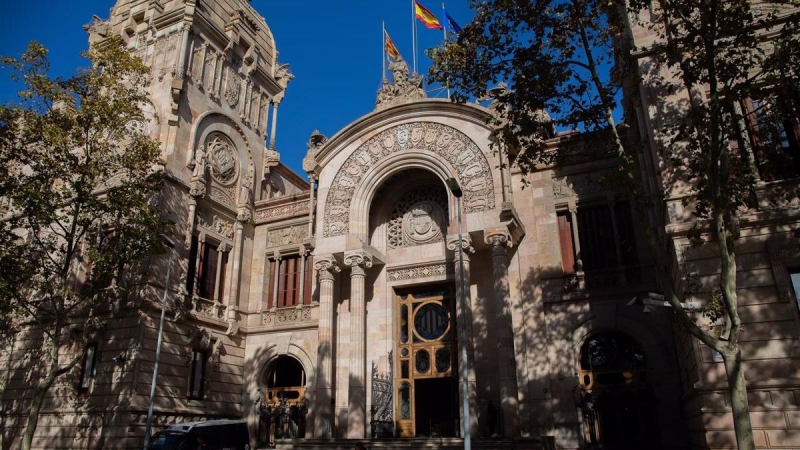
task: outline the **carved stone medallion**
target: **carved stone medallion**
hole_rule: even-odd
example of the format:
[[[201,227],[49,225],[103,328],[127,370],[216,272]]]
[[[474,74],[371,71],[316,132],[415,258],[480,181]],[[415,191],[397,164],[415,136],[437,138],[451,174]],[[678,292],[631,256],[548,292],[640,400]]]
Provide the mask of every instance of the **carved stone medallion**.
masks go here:
[[[448,221],[447,216],[447,195],[443,186],[425,185],[416,189],[408,191],[396,202],[392,208],[387,225],[387,243],[389,248],[408,247],[442,241],[443,237],[441,230],[445,227]]]
[[[405,215],[403,221],[403,230],[404,238],[414,244],[424,244],[436,241],[441,239],[441,232],[440,225],[444,216],[439,205],[432,202],[420,202],[413,206]]]
[[[221,133],[212,132],[207,139],[205,147],[210,161],[211,173],[214,179],[221,184],[230,184],[237,178],[237,160],[236,151],[233,145],[229,139]]]

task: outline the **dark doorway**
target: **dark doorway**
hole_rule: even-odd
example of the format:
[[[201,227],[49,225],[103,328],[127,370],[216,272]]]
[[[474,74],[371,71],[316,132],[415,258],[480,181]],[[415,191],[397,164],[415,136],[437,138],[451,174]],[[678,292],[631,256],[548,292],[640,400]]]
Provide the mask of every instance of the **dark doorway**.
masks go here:
[[[414,383],[415,419],[416,436],[426,436],[455,437],[459,421],[456,397],[457,382],[453,377],[443,378],[415,379]]]
[[[659,449],[656,409],[656,403],[652,386],[648,383],[646,357],[639,343],[630,337],[622,333],[610,331],[595,335],[585,342],[581,350],[580,372],[582,397],[581,402],[584,418],[584,433],[586,449],[622,450]]]

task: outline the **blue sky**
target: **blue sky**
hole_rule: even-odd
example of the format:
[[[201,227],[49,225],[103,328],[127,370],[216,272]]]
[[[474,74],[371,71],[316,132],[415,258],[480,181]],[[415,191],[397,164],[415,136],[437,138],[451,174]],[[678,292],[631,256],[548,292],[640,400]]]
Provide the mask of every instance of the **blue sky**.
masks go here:
[[[405,59],[410,61],[412,56],[411,21],[411,0],[314,0],[298,1],[252,0],[251,5],[265,18],[275,37],[281,63],[288,63],[295,76],[279,109],[276,147],[284,163],[302,175],[301,161],[306,151],[305,143],[313,130],[318,129],[329,137],[354,120],[372,111],[381,79],[382,21]],[[0,15],[4,20],[0,33],[0,56],[19,56],[30,40],[38,40],[49,49],[53,75],[67,76],[86,62],[78,55],[89,46],[82,25],[90,23],[93,13],[106,19],[115,0],[1,0]],[[419,22],[418,31],[419,46],[417,71],[425,74],[430,62],[422,50],[441,44],[442,31],[427,29]],[[462,26],[469,22],[473,15],[466,0],[450,0],[446,5],[449,14]],[[5,71],[0,73],[0,101],[5,102],[15,97],[17,89]],[[422,4],[442,19],[442,0],[421,0]]]

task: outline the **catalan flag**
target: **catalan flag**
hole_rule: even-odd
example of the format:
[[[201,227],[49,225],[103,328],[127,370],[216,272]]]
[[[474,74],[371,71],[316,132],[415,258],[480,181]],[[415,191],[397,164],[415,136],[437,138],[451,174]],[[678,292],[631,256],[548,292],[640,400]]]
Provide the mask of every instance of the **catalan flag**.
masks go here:
[[[388,34],[389,33],[384,29],[385,41],[385,50],[388,56],[396,60],[400,57],[399,51]]]
[[[426,27],[430,29],[435,29],[442,30],[443,28],[436,16],[423,6],[416,0],[414,0],[416,18],[425,24]]]

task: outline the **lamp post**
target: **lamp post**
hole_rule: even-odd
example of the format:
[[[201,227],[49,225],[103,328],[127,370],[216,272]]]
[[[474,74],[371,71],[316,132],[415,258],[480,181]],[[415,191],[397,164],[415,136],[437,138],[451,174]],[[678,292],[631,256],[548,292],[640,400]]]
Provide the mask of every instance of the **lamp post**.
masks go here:
[[[458,230],[458,243],[460,272],[459,281],[461,285],[461,290],[460,301],[462,313],[462,318],[460,325],[460,350],[462,385],[462,407],[464,447],[465,450],[471,450],[471,433],[470,426],[468,368],[467,367],[467,344],[466,340],[467,320],[467,303],[466,299],[467,293],[466,289],[463,247],[461,207],[461,198],[463,193],[456,179],[450,177],[447,181],[447,185],[453,195],[457,200]]]
[[[156,354],[155,358],[148,409],[146,424],[145,436],[143,449],[147,450],[150,442],[150,435],[152,423],[153,407],[158,370],[161,348],[166,307],[166,303],[169,287],[173,250],[175,243],[167,236],[160,233],[159,238],[162,242],[170,250],[170,256],[168,260],[168,266],[166,280],[161,305],[161,313],[158,333]]]

